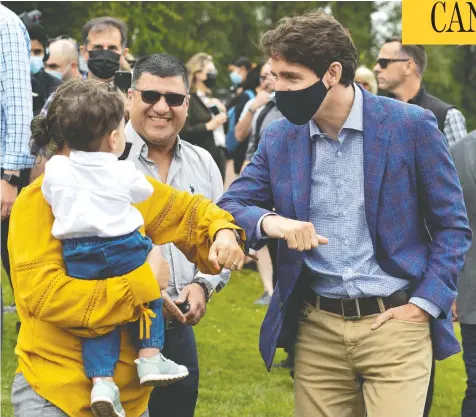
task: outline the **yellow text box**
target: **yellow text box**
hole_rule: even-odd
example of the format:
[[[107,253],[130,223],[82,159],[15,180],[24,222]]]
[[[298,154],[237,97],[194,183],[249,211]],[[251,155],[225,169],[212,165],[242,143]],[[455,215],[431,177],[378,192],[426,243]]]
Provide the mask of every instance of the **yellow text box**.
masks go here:
[[[476,0],[454,0],[450,1],[426,0],[403,0],[402,7],[402,40],[403,44],[419,44],[428,45],[432,44],[443,45],[449,45],[476,44]]]

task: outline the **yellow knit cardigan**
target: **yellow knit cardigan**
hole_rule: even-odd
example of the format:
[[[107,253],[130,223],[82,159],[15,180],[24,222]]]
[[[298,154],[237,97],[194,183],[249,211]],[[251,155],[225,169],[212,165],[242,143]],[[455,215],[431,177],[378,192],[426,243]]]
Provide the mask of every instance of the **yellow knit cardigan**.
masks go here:
[[[15,352],[19,361],[18,369],[37,393],[73,417],[91,416],[90,399],[91,381],[86,378],[82,365],[80,337],[94,337],[105,334],[117,326],[138,320],[142,304],[161,297],[159,287],[147,263],[124,276],[102,280],[81,280],[68,277],[63,264],[61,242],[52,236],[51,232],[54,219],[51,208],[44,199],[41,190],[42,176],[22,191],[14,204],[10,219],[9,244],[12,280],[17,310],[22,323]],[[244,231],[233,224],[234,220],[232,216],[201,196],[194,196],[174,189],[149,177],[155,191],[148,200],[136,206],[143,216],[145,225],[141,230],[157,244],[172,242],[204,273],[218,273],[208,261],[208,252],[216,232],[224,228],[237,229],[244,241]],[[146,409],[151,388],[140,388],[134,363],[137,354],[125,325],[121,332],[120,358],[115,371],[115,380],[120,390],[121,400],[128,417],[139,417]]]

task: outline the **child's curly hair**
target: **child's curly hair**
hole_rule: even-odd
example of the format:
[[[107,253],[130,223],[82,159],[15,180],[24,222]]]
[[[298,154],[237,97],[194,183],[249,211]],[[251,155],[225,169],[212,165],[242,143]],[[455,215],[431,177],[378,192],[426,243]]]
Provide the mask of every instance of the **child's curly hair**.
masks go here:
[[[49,158],[64,147],[65,142],[70,149],[92,152],[99,150],[103,138],[117,128],[124,116],[125,98],[122,92],[112,84],[94,80],[83,80],[75,79],[64,82],[58,89],[50,106],[46,117],[41,115],[34,117],[31,126],[31,151],[33,155]]]

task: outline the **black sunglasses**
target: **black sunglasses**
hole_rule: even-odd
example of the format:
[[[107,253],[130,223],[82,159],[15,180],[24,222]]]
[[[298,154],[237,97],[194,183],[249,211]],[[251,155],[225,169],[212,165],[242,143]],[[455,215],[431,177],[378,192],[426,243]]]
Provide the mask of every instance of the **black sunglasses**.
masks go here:
[[[145,90],[133,89],[141,93],[141,97],[143,102],[149,104],[154,105],[160,100],[162,96],[164,97],[168,106],[173,107],[177,107],[182,105],[186,97],[186,96],[181,94],[175,93],[167,93],[163,94],[153,90]]]
[[[410,60],[411,59],[391,59],[381,58],[377,60],[377,62],[382,69],[384,69],[390,64],[388,63],[399,62],[406,62]]]

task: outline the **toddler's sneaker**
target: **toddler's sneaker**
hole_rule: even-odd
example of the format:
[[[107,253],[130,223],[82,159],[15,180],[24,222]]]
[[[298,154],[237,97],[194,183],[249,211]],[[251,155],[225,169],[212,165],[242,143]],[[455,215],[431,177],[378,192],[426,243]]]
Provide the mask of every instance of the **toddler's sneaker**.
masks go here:
[[[114,382],[100,379],[95,381],[91,393],[91,407],[94,417],[125,417],[126,415],[120,401],[119,390]]]
[[[141,385],[150,386],[164,386],[169,385],[188,376],[189,372],[185,366],[176,364],[176,363],[166,358],[160,353],[159,354],[150,358],[140,358],[135,360]]]

